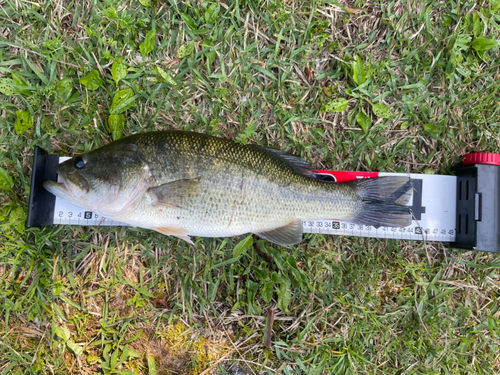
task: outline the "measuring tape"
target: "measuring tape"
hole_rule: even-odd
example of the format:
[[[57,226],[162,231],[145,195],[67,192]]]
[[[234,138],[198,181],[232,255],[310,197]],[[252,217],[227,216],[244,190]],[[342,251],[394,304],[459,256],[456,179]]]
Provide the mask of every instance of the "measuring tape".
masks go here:
[[[498,159],[489,156],[482,159],[475,154],[468,154],[461,169],[457,169],[457,176],[422,174],[410,174],[375,172],[357,172],[314,170],[309,171],[319,179],[335,182],[342,182],[357,179],[387,176],[404,176],[412,179],[413,193],[410,207],[413,217],[412,224],[404,228],[376,227],[335,220],[303,220],[303,232],[331,235],[344,235],[376,238],[438,241],[452,243],[454,247],[459,247],[487,251],[500,251],[500,233],[498,226],[500,222],[500,210],[497,203],[498,220],[495,224],[497,229],[497,243],[488,243],[485,249],[478,248],[477,234],[481,231],[479,224],[484,218],[478,218],[477,212],[481,211],[483,215],[489,210],[484,208],[479,200],[477,190],[478,174],[476,170],[475,181],[467,180],[461,172],[472,173],[481,161],[486,161],[482,167],[492,167],[498,169],[497,183],[500,187],[500,155],[494,154],[483,155],[497,155]],[[70,158],[50,155],[40,148],[35,147],[30,204],[27,227],[58,224],[73,225],[127,226],[128,224],[101,217],[93,212],[77,207],[66,201],[55,197],[44,189],[41,184],[46,179],[57,180],[54,166]],[[498,201],[498,186],[494,193]],[[472,231],[476,238],[471,242]],[[468,213],[471,205],[473,212]],[[486,173],[491,176],[491,169]],[[462,199],[464,204],[458,204]],[[469,242],[465,243],[464,238]]]
[[[328,220],[303,220],[303,232],[333,235],[345,235],[378,238],[419,240],[454,242],[456,238],[456,211],[455,207],[456,197],[456,177],[443,175],[409,174],[374,172],[355,172],[335,171],[313,170],[312,172],[318,176],[332,176],[332,181],[343,182],[355,179],[389,176],[403,176],[412,178],[413,191],[412,200],[410,207],[414,219],[409,226],[402,228],[382,227],[376,228],[372,226],[362,225],[342,221]]]

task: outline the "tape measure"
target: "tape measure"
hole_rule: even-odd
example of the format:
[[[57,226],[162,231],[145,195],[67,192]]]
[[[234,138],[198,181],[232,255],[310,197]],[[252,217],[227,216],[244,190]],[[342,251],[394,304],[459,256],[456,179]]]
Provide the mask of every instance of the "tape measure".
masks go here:
[[[456,247],[485,251],[500,251],[500,198],[497,193],[500,182],[500,155],[488,153],[466,155],[462,164],[456,168],[456,176],[423,174],[410,174],[375,172],[359,172],[310,170],[317,178],[328,181],[341,182],[357,179],[387,176],[406,176],[412,179],[413,187],[412,201],[409,206],[413,216],[412,224],[403,228],[375,227],[331,219],[319,220],[303,220],[303,232],[330,235],[344,235],[377,238],[436,241],[447,242]],[[66,201],[55,197],[41,187],[45,179],[56,180],[55,166],[69,158],[51,155],[39,147],[35,147],[34,154],[31,191],[27,227],[59,224],[64,225],[127,226],[127,224],[101,217],[93,212],[77,207]],[[493,225],[489,224],[487,231],[481,229],[481,224],[487,222],[492,212],[496,210],[497,220]],[[491,199],[496,195],[496,204],[493,210],[482,204],[485,198]],[[494,189],[488,194],[478,191],[478,182],[482,182],[488,190]],[[477,233],[487,237],[477,240]],[[494,236],[497,241],[489,239]]]
[[[377,227],[361,225],[343,221],[327,220],[307,220],[303,221],[304,232],[334,235],[346,235],[379,238],[422,240],[450,242],[455,242],[456,231],[455,227],[456,215],[455,203],[456,199],[456,177],[443,175],[409,174],[374,172],[357,172],[315,170],[310,171],[320,178],[327,179],[331,176],[331,182],[343,182],[356,179],[390,176],[405,176],[412,179],[413,188],[412,201],[410,207],[413,217],[411,225],[403,228]]]

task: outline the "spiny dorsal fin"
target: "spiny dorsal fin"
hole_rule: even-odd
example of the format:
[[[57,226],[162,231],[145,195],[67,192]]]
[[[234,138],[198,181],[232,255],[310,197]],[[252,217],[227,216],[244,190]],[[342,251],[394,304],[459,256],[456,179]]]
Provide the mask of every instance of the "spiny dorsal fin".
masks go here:
[[[259,145],[251,145],[251,147],[259,148],[267,152],[269,152],[275,155],[289,163],[293,167],[300,170],[308,169],[312,169],[312,166],[305,160],[298,156],[292,155],[283,150],[275,149]]]
[[[287,246],[296,244],[302,242],[302,235],[303,229],[301,220],[294,220],[288,224],[284,226],[267,231],[263,232],[255,233],[259,236],[269,241],[277,244],[283,246]]]

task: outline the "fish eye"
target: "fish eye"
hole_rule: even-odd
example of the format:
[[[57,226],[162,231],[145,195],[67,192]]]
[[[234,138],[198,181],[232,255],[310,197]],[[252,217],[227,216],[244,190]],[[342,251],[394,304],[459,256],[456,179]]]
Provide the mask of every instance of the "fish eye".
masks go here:
[[[79,156],[74,159],[74,164],[76,168],[81,169],[85,166],[86,162]]]

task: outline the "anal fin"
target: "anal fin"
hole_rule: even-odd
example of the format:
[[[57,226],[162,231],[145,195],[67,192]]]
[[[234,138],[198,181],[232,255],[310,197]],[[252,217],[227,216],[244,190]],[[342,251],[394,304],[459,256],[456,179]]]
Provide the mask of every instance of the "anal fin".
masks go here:
[[[302,237],[303,229],[301,220],[294,220],[288,224],[284,226],[273,229],[268,231],[256,233],[259,236],[269,241],[277,244],[283,246],[287,246],[296,244],[302,242]]]
[[[169,236],[174,236],[178,238],[183,240],[192,245],[193,243],[188,234],[187,230],[183,229],[184,228],[168,227],[154,227],[152,229],[164,235]]]

